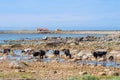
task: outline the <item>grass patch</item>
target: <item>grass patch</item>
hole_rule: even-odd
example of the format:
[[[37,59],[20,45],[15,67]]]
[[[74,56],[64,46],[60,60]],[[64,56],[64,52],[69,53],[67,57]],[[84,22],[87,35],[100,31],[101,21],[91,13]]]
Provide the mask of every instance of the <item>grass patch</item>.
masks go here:
[[[4,78],[5,76],[5,74],[4,73],[0,73],[0,78]]]
[[[67,80],[120,80],[120,76],[101,76],[97,77],[88,75],[84,75],[84,76],[79,77],[81,76],[78,77],[78,76],[71,77]]]
[[[120,80],[120,76],[110,76],[105,79],[107,80]]]
[[[88,75],[85,75],[81,77],[72,77],[68,79],[70,80],[101,80],[97,77]]]
[[[30,75],[24,74],[26,75],[22,75],[21,78],[23,78],[28,79],[29,77],[29,79],[33,77]]]

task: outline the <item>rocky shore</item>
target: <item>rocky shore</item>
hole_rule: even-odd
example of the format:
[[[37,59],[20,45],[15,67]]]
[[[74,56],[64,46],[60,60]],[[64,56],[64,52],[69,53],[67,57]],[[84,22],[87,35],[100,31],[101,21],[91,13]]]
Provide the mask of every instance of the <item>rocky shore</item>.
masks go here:
[[[0,45],[0,50],[7,48],[9,48],[12,50],[22,50],[28,48],[30,48],[36,50],[43,50],[47,51],[48,50],[52,50],[56,49],[61,50],[65,48],[66,49],[70,49],[70,53],[71,53],[73,58],[71,59],[66,58],[68,57],[61,56],[62,58],[64,57],[65,61],[63,62],[57,61],[57,59],[56,59],[51,62],[44,62],[36,61],[30,62],[22,60],[19,60],[19,62],[13,61],[6,61],[7,58],[5,57],[4,58],[0,60],[0,75],[1,79],[7,79],[12,80],[12,78],[20,78],[32,80],[72,80],[69,78],[74,77],[81,77],[85,75],[90,75],[98,77],[101,76],[103,76],[98,79],[101,80],[108,80],[107,77],[112,76],[118,76],[119,78],[120,71],[120,67],[116,68],[115,65],[110,67],[107,67],[100,64],[97,66],[89,64],[78,64],[78,61],[83,60],[90,60],[95,61],[95,59],[91,54],[92,51],[103,49],[107,51],[107,58],[112,55],[113,56],[115,57],[116,65],[119,66],[120,58],[120,54],[119,56],[120,50],[120,35],[117,31],[115,34],[111,34],[100,37],[93,36],[89,36],[76,38],[68,37],[64,38],[58,37],[47,37],[46,39],[28,40],[8,40],[8,42],[16,42],[16,44],[4,44]],[[102,61],[102,59],[98,59],[98,62]],[[0,53],[1,54],[0,56],[7,56]],[[47,56],[48,58],[52,58],[51,56]],[[14,56],[16,55],[11,54]],[[109,60],[106,61],[110,62],[109,61]],[[21,44],[18,43],[23,43]],[[82,60],[81,58],[82,55]]]

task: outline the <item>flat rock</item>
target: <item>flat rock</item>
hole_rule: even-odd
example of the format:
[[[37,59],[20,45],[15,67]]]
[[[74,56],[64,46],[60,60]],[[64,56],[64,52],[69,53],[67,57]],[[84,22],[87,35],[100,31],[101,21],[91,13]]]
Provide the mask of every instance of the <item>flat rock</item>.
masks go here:
[[[85,71],[81,72],[80,70],[79,74],[82,76],[82,75],[86,75],[89,74]]]

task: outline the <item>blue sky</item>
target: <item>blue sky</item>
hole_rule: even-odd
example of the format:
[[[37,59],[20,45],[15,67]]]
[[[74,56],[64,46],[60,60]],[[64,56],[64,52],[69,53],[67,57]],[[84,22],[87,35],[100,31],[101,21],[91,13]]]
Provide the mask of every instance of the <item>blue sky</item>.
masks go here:
[[[0,0],[0,30],[2,30],[6,29],[10,30],[15,29],[13,30],[20,29],[35,29],[38,27],[44,27],[53,30],[58,28],[66,30],[68,29],[68,30],[72,29],[73,30],[110,30],[120,30],[120,0]]]

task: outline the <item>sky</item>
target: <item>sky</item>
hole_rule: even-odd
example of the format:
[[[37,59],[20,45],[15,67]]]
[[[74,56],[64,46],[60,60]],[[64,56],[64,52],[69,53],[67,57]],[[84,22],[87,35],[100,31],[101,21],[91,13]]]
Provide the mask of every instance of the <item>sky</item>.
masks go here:
[[[120,30],[120,0],[0,0],[0,30],[19,30],[17,29],[27,30],[25,29],[32,30],[41,27],[47,28],[51,30],[59,29],[66,30]]]

